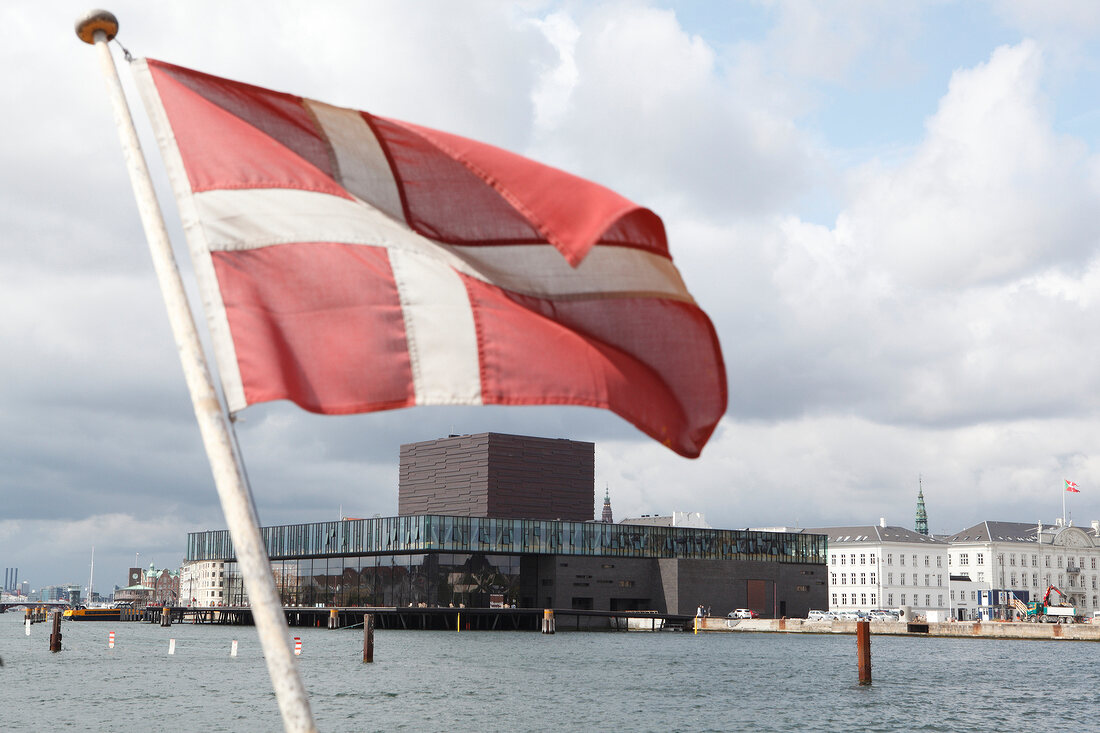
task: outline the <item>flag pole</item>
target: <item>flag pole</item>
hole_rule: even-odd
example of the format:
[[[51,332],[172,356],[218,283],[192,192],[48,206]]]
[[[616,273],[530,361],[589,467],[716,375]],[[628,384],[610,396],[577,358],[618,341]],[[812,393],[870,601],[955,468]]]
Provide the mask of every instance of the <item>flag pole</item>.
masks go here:
[[[311,733],[316,730],[308,698],[289,648],[289,630],[259,527],[258,515],[231,442],[227,418],[217,397],[162,215],[108,43],[117,34],[118,22],[114,15],[104,10],[91,10],[76,22],[77,37],[95,46],[108,89],[126,163],[135,196],[201,434],[252,609],[252,613],[286,732]]]

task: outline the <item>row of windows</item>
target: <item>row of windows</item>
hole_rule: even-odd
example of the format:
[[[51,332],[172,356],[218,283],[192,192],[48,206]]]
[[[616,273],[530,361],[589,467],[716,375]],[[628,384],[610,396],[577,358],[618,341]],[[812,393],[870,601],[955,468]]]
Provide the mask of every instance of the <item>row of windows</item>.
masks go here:
[[[831,553],[830,558],[830,565],[857,565],[857,559],[859,565],[876,564],[876,553]],[[913,554],[909,556],[911,560],[911,565],[915,567],[919,566],[922,557],[924,567],[931,567],[933,556]],[[886,565],[890,566],[894,565],[894,553],[886,553]],[[906,567],[906,554],[897,554],[898,564]],[[935,567],[943,568],[943,558],[940,554],[935,559]]]
[[[577,522],[420,515],[266,527],[261,530],[270,558],[332,557],[376,553],[421,551],[519,553],[657,558],[757,560],[785,563],[825,563],[826,539],[824,535]],[[234,550],[227,530],[188,533],[188,561],[234,558]]]
[[[1000,563],[1009,567],[1017,567],[1017,558],[1021,567],[1026,567],[1030,556],[1030,566],[1034,568],[1039,567],[1039,555],[1020,553],[1018,558],[1016,553],[1001,553],[999,557]],[[1057,568],[1065,568],[1071,571],[1083,569],[1086,565],[1085,556],[1075,557],[1058,555],[1055,559]],[[970,553],[959,553],[957,557],[957,564],[961,566],[969,566]],[[985,565],[984,553],[975,553],[975,565]],[[1089,563],[1090,569],[1097,570],[1097,557],[1089,557]],[[1051,555],[1043,555],[1044,567],[1051,567]]]
[[[857,584],[857,573],[837,573],[833,572],[831,576],[831,585]],[[900,573],[898,585],[907,585],[911,577],[911,585],[921,586],[920,577],[917,573],[910,574]],[[876,573],[858,573],[858,585],[876,584]],[[931,574],[923,574],[923,586],[933,586]],[[938,573],[935,577],[935,586],[943,587],[943,575]],[[887,573],[887,585],[894,585],[894,573]]]
[[[877,606],[876,593],[850,593],[832,593],[832,606],[847,606],[872,607]],[[913,594],[901,593],[900,598],[900,605],[904,606],[910,604],[921,605],[921,594]],[[894,608],[894,593],[886,594],[886,608]],[[923,594],[923,603],[924,607],[932,607],[932,594]],[[943,595],[939,593],[936,597],[936,607],[943,607]]]
[[[858,602],[857,599],[857,594],[853,593],[850,596],[846,593],[839,593],[839,605],[875,606],[877,602],[875,593],[862,593],[858,595]],[[838,606],[838,593],[832,593],[832,607]],[[849,596],[851,600],[849,604]],[[868,597],[870,600],[868,605]]]
[[[1007,582],[1008,588],[1025,587],[1044,588],[1054,583],[1057,587],[1076,588],[1085,588],[1090,587],[1094,590],[1098,588],[1098,576],[1078,576],[1074,574],[1067,575],[1059,572],[1056,577],[1050,573],[1042,575],[1042,583],[1038,573],[1031,574],[1029,584],[1029,575],[1025,573],[1018,574],[1014,572],[1002,575],[1002,582]],[[985,574],[980,572],[975,575],[978,582],[985,582]]]

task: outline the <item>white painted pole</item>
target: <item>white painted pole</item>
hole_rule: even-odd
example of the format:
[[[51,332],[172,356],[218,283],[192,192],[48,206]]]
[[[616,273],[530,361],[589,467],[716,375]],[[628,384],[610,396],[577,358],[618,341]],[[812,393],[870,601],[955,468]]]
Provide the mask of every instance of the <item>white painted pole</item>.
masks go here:
[[[316,732],[309,701],[288,646],[289,630],[275,586],[273,573],[263,542],[253,501],[232,447],[227,420],[216,395],[154,189],[108,43],[117,32],[117,20],[107,11],[96,10],[77,21],[77,36],[96,47],[110,97],[126,163],[198,423],[241,572],[250,599],[253,616],[286,732]]]

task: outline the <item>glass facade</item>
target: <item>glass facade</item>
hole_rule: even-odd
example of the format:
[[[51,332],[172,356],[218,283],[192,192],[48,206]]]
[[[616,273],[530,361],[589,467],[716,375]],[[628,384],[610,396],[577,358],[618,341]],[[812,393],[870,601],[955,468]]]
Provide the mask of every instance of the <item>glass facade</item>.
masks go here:
[[[321,559],[376,554],[438,552],[490,554],[530,554],[649,558],[752,560],[785,563],[825,564],[826,536],[809,534],[576,522],[427,515],[417,515],[278,526],[261,528],[265,544],[271,560]],[[188,533],[187,561],[235,559],[228,530]]]
[[[494,555],[462,553],[414,553],[324,558],[272,560],[273,570],[279,595],[285,605],[358,607],[367,606],[404,607],[410,605],[485,607],[490,605],[490,596],[499,595],[511,602],[516,602],[520,593],[520,557],[516,555]],[[247,599],[235,563],[229,564],[227,604],[240,605]]]

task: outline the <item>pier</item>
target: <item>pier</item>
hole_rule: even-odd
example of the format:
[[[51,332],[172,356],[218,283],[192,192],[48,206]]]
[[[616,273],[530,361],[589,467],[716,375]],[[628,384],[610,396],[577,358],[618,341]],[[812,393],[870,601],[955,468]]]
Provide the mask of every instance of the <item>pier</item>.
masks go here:
[[[311,607],[287,606],[283,608],[289,627],[352,628],[362,627],[364,614],[373,614],[376,630],[518,631],[541,631],[544,608],[392,607]],[[179,623],[225,625],[253,625],[252,612],[248,606],[182,607],[151,606],[122,619],[163,625]],[[602,631],[628,628],[627,620],[639,618],[641,611],[614,612],[570,609],[553,609],[558,631]],[[644,612],[645,630],[682,630],[691,628],[693,616]],[[630,624],[631,629],[638,630],[640,625]]]

